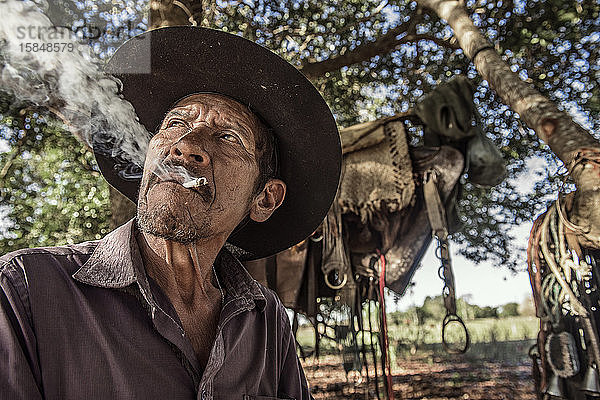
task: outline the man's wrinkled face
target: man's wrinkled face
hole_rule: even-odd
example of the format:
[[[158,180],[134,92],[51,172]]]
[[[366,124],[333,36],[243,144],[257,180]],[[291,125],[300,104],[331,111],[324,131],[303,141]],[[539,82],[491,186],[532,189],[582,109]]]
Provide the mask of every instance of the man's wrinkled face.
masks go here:
[[[236,101],[216,94],[194,94],[180,101],[166,115],[158,132],[151,140],[145,163],[138,201],[138,225],[142,231],[167,239],[189,244],[200,239],[222,234],[227,237],[249,212],[259,171],[257,157],[261,149],[257,149],[257,136],[262,132],[259,119],[244,106]],[[183,167],[193,176],[206,178],[206,185],[189,189],[176,180],[163,176],[159,177],[154,173],[159,170],[159,165]]]

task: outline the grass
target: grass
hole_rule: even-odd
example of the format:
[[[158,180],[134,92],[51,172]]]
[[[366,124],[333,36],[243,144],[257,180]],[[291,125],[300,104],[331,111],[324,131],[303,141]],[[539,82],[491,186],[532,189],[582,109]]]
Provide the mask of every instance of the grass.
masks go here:
[[[476,320],[466,321],[466,326],[470,336],[471,343],[491,343],[503,341],[508,341],[532,339],[536,337],[539,327],[539,320],[535,317],[530,317],[521,316],[517,317],[474,319]],[[399,324],[389,328],[390,337],[402,343],[410,343],[415,345],[441,343],[441,321],[434,323],[430,323],[425,325],[407,324]],[[464,334],[462,329],[458,323],[451,323],[447,328],[447,340],[454,342],[464,340]]]
[[[526,355],[528,347],[537,336],[540,321],[535,317],[520,316],[518,317],[477,319],[466,322],[472,346],[469,352],[473,356],[479,358],[502,358],[510,360],[519,359]],[[393,360],[395,354],[401,357],[418,352],[426,351],[436,354],[443,352],[441,345],[441,321],[431,321],[423,325],[419,325],[410,321],[401,321],[397,323],[388,325],[390,345]],[[314,332],[312,326],[301,326],[298,331],[297,339],[299,344],[306,350],[310,351],[314,346]],[[460,344],[464,342],[464,334],[458,323],[451,323],[447,328],[447,342]],[[325,339],[321,341],[320,350],[322,354],[337,353],[342,350],[334,341]],[[332,330],[328,330],[327,334],[332,337],[336,336]],[[364,337],[366,345],[370,343],[368,335]],[[361,343],[362,338],[359,334],[357,343]]]

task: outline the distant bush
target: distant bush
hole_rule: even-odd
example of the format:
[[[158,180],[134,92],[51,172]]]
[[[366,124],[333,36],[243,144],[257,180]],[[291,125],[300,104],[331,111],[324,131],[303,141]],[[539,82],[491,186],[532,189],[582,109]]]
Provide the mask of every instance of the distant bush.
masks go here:
[[[502,318],[515,316],[519,316],[519,304],[515,302],[511,302],[502,306],[500,311],[498,315]]]
[[[474,312],[473,314],[475,319],[484,318],[498,318],[499,316],[497,307],[489,307],[491,306],[480,307],[476,305],[472,305]]]
[[[520,316],[518,303],[508,303],[500,307],[480,306],[471,304],[463,298],[457,298],[457,313],[465,320],[470,320],[484,318],[492,318]],[[442,320],[446,314],[442,296],[434,296],[436,297],[427,296],[424,301],[422,306],[414,306],[403,312],[399,312],[391,313],[393,319],[399,322],[403,320],[411,319],[417,313],[420,323],[431,322],[436,322]]]

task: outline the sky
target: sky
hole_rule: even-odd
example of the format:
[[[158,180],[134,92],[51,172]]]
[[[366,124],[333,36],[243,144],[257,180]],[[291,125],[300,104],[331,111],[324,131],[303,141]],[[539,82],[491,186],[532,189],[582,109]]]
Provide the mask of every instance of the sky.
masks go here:
[[[525,254],[523,256],[522,271],[515,274],[506,268],[498,267],[489,262],[476,264],[457,254],[457,248],[450,243],[457,298],[469,295],[469,303],[481,306],[497,306],[512,302],[520,303],[526,298],[531,297],[531,289],[527,272]],[[422,305],[425,297],[429,296],[433,297],[441,294],[443,284],[437,273],[440,263],[434,255],[434,242],[432,242],[412,280],[414,284],[399,301],[396,305],[390,296],[386,305],[394,309],[404,310],[415,305]],[[521,225],[517,230],[516,240],[522,243],[527,243],[529,231],[532,223]]]

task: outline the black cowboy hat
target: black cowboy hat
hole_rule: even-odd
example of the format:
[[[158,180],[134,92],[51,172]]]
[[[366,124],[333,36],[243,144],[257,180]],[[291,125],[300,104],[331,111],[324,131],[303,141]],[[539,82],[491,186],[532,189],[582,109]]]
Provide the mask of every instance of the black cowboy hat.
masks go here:
[[[180,26],[151,30],[129,40],[118,49],[107,65],[107,70],[122,82],[122,96],[133,105],[141,122],[149,132],[155,133],[168,109],[177,101],[193,93],[210,92],[226,95],[250,107],[273,131],[278,146],[279,176],[288,186],[284,202],[265,223],[250,221],[232,234],[228,240],[245,259],[255,259],[275,254],[303,240],[315,230],[324,218],[334,198],[339,180],[341,167],[341,146],[336,124],[329,108],[317,90],[298,70],[277,55],[255,43],[238,36],[217,30],[188,26]],[[103,146],[94,144],[94,150],[99,167],[108,182],[131,200],[137,202],[140,179],[132,179],[119,170],[128,167],[119,160],[100,150]]]

